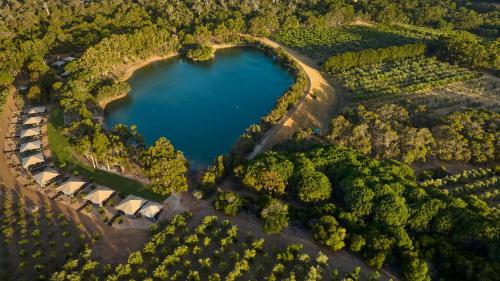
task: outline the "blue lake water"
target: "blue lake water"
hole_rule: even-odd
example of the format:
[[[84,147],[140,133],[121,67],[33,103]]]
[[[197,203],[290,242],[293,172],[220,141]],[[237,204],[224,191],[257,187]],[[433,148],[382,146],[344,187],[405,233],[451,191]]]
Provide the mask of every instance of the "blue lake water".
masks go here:
[[[139,131],[145,138],[149,145],[162,136],[168,138],[176,148],[182,151],[193,168],[200,168],[210,164],[217,155],[228,153],[237,139],[249,125],[260,122],[260,118],[268,113],[273,107],[277,99],[293,82],[293,78],[286,69],[274,62],[272,58],[255,49],[247,48],[232,48],[217,51],[215,59],[209,62],[193,63],[181,58],[177,58],[153,63],[135,72],[128,82],[132,89],[127,98],[110,104],[106,110],[106,126],[110,128],[116,124],[137,125]]]

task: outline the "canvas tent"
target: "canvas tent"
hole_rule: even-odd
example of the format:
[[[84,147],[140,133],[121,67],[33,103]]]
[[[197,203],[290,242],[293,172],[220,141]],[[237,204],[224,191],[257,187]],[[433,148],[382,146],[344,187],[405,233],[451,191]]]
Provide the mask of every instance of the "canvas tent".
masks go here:
[[[35,127],[35,128],[26,129],[21,131],[20,136],[20,138],[24,138],[36,136],[40,135],[40,129],[39,127]]]
[[[105,202],[116,192],[108,188],[101,186],[99,186],[88,194],[88,195],[83,198],[88,201],[89,201],[94,204],[100,206],[102,206],[104,202]]]
[[[140,210],[142,206],[148,202],[148,201],[139,197],[133,195],[129,195],[123,200],[114,208],[122,212],[129,216],[133,216]]]
[[[22,163],[22,167],[26,169],[28,169],[30,166],[42,163],[45,161],[44,157],[42,153],[37,153],[39,154],[32,155],[24,158],[23,157],[21,161]]]
[[[74,179],[70,179],[64,183],[55,189],[57,190],[55,191],[63,193],[68,196],[72,196],[81,189],[85,186],[86,182],[80,180]]]
[[[149,201],[151,202],[146,203],[143,207],[139,212],[141,215],[147,218],[152,219],[154,220],[155,218],[162,209],[163,207],[164,206],[158,203],[154,202]]]
[[[37,125],[41,123],[42,121],[42,117],[40,116],[33,116],[28,118],[23,121],[23,125]]]
[[[37,174],[33,175],[33,177],[38,184],[43,187],[44,187],[53,180],[60,175],[57,171],[51,168],[48,168],[42,171]]]
[[[26,113],[31,115],[32,114],[36,114],[45,113],[46,111],[46,107],[44,106],[36,106],[38,107],[33,107],[27,110]]]
[[[26,143],[22,143],[20,147],[20,152],[23,153],[29,151],[40,149],[41,149],[42,145],[41,146],[41,141],[37,141],[39,140],[35,141],[34,141]]]

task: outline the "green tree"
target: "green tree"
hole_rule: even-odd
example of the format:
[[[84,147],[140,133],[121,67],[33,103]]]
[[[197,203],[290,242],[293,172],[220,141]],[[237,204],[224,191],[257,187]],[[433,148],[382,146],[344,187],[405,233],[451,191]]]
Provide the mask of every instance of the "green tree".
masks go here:
[[[284,228],[288,226],[288,205],[275,198],[271,198],[264,207],[261,211],[261,216],[264,221],[264,232],[269,233],[279,233]]]
[[[182,153],[182,152],[175,150],[171,143],[166,138],[162,137],[156,141],[155,144],[142,153],[140,158],[144,173],[151,181],[152,190],[157,193],[163,195],[168,195],[174,192],[179,193],[185,192],[188,188],[187,179],[185,175],[188,168],[187,163]]]
[[[216,195],[216,197],[214,203],[215,209],[218,210],[223,211],[225,214],[230,215],[236,215],[244,205],[244,200],[237,195],[236,193],[232,192],[221,192]]]
[[[297,184],[298,196],[303,202],[310,203],[327,200],[331,197],[332,189],[331,184],[328,178],[321,172],[306,168],[303,168],[299,173],[299,178]]]
[[[315,239],[319,241],[325,245],[333,251],[336,251],[343,248],[345,244],[344,240],[346,235],[346,229],[341,227],[336,219],[333,216],[327,215],[320,218],[318,222],[314,224],[313,228],[314,234]]]

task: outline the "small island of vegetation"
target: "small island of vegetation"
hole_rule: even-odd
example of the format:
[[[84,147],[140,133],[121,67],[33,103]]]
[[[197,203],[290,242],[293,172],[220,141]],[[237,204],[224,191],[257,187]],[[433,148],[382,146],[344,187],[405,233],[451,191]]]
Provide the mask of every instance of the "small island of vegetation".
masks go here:
[[[188,50],[186,57],[193,61],[206,61],[214,58],[215,56],[215,52],[213,48],[209,46],[202,45],[198,45]]]

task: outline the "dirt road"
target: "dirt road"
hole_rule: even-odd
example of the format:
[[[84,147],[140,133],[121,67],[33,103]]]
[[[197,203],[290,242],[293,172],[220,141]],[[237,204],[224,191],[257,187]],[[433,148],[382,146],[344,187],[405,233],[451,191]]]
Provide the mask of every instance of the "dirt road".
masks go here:
[[[345,95],[341,87],[339,87],[328,78],[326,74],[319,70],[320,68],[317,62],[293,49],[284,46],[267,38],[255,38],[265,44],[276,48],[280,47],[296,60],[304,70],[310,81],[310,90],[304,101],[295,109],[281,122],[277,124],[266,133],[254,150],[249,156],[250,159],[262,152],[271,148],[276,144],[291,137],[294,133],[300,129],[313,128],[320,128],[323,133],[328,130],[331,118],[342,108],[345,103]]]
[[[142,248],[143,244],[149,239],[148,231],[137,229],[117,230],[107,225],[95,217],[87,215],[57,201],[50,199],[45,195],[26,187],[23,187],[19,184],[8,166],[6,156],[3,152],[4,143],[8,132],[9,122],[9,118],[16,109],[16,104],[12,93],[8,98],[2,112],[0,119],[0,146],[2,150],[0,153],[0,178],[6,187],[16,192],[24,195],[28,204],[44,205],[49,204],[54,211],[64,214],[75,224],[81,224],[86,232],[92,235],[100,234],[102,238],[95,244],[93,249],[96,255],[102,262],[115,264],[123,261],[127,259],[129,253]],[[15,89],[11,89],[13,94]]]

